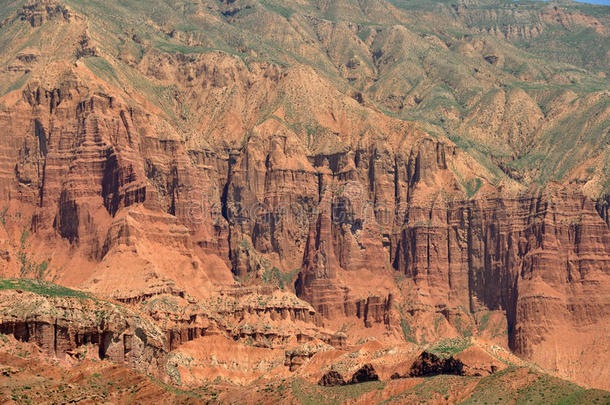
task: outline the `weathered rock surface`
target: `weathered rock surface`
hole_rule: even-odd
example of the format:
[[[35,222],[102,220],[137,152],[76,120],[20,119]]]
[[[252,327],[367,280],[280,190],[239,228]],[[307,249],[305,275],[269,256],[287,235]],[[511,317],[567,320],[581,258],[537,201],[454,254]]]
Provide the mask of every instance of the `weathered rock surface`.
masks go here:
[[[468,376],[485,376],[493,374],[498,371],[505,369],[508,365],[504,362],[499,360],[477,346],[474,345],[453,356],[455,360],[462,363],[462,374]]]
[[[308,358],[330,346],[343,347],[347,343],[345,334],[333,332],[322,327],[314,310],[310,305],[291,294],[265,289],[235,288],[225,290],[222,294],[202,303],[189,302],[179,297],[164,295],[158,295],[150,298],[143,302],[143,306],[153,319],[163,326],[170,350],[174,350],[183,344],[204,336],[221,335],[230,339],[258,347],[273,348],[285,347],[296,344],[300,345],[294,352],[296,363],[301,355]]]
[[[452,356],[448,358],[442,358],[426,351],[423,351],[411,367],[409,374],[410,377],[424,377],[444,374],[463,375],[464,364]]]
[[[160,375],[167,355],[167,343],[163,334],[159,327],[148,318],[116,305],[84,298],[62,297],[47,297],[21,290],[0,291],[0,332],[12,336],[21,341],[35,343],[50,355],[62,358],[85,344],[96,351],[99,359],[106,359],[152,375]]]
[[[365,364],[355,372],[349,382],[351,384],[355,384],[373,381],[378,381],[379,377],[373,366],[370,364]]]
[[[318,384],[324,386],[332,386],[345,385],[346,383],[344,379],[341,374],[336,371],[332,370],[330,370],[322,376]]]
[[[79,95],[87,90],[73,77],[52,90],[28,85],[17,104],[0,117],[5,128],[15,128],[14,137],[2,139],[6,166],[17,168],[3,173],[2,196],[30,206],[33,213],[31,227],[37,235],[56,235],[95,264],[113,271],[91,273],[88,287],[123,300],[126,292],[114,292],[119,278],[131,273],[127,296],[143,296],[155,284],[176,280],[193,295],[216,282],[226,282],[229,268],[238,278],[265,271],[263,257],[286,269],[301,267],[296,283],[296,294],[310,303],[323,318],[358,317],[365,328],[377,324],[391,326],[393,294],[389,289],[386,296],[353,294],[341,274],[356,274],[361,269],[369,269],[388,278],[401,273],[413,282],[419,297],[418,311],[437,311],[434,306],[447,306],[443,315],[460,306],[472,311],[501,310],[506,312],[509,344],[516,352],[548,366],[556,363],[542,354],[548,337],[566,328],[603,331],[610,308],[606,299],[610,264],[610,234],[606,222],[597,214],[594,202],[576,192],[554,189],[533,195],[482,194],[474,200],[431,200],[432,190],[449,189],[459,194],[459,185],[447,167],[463,159],[453,146],[423,137],[394,150],[374,143],[341,153],[297,158],[283,137],[252,138],[240,149],[192,155],[178,139],[162,139],[148,131],[147,114],[129,108],[116,98],[99,92],[84,99]],[[153,269],[145,280],[127,269],[135,265]],[[592,336],[574,340],[576,345],[588,350]],[[277,207],[299,208],[279,217]],[[293,160],[302,162],[302,168],[282,167]],[[211,199],[203,204],[212,210],[201,211],[201,194]],[[178,274],[169,268],[172,261],[181,262]],[[575,361],[580,357],[575,350],[565,361]],[[294,314],[289,317],[312,317],[312,313]],[[183,283],[192,274],[197,283]],[[536,315],[554,313],[553,319]]]
[[[435,52],[453,45],[460,53],[482,56],[486,77],[512,62],[486,42],[446,44],[437,37],[425,39],[398,24],[402,15],[379,2],[367,12],[392,26],[359,38],[358,27],[307,16],[328,61],[350,83],[375,84],[369,92],[348,92],[308,64],[282,64],[257,59],[250,62],[223,52],[174,53],[145,47],[136,34],[120,34],[137,45],[137,57],[121,51],[119,59],[83,17],[55,1],[37,1],[18,8],[3,21],[3,28],[18,24],[29,36],[58,38],[53,48],[39,43],[34,51],[23,39],[7,42],[6,70],[0,73],[6,93],[1,96],[0,121],[0,262],[2,275],[35,277],[43,267],[62,284],[83,288],[134,306],[165,294],[194,303],[242,293],[233,305],[208,311],[189,304],[183,312],[153,311],[154,320],[164,323],[168,351],[218,330],[234,339],[272,347],[318,340],[340,347],[348,343],[342,325],[391,340],[422,342],[426,339],[483,332],[482,317],[492,312],[502,319],[490,336],[528,359],[588,384],[607,384],[610,371],[606,352],[610,313],[610,235],[607,197],[594,202],[576,182],[551,183],[541,190],[528,187],[532,181],[504,164],[509,177],[499,175],[433,127],[390,117],[373,105],[378,102],[396,111],[427,104],[409,76],[392,79],[386,69],[417,72],[417,77],[444,76],[444,68],[393,64],[414,51],[405,46],[433,42]],[[573,108],[585,110],[608,95],[600,91],[580,100],[566,92],[556,96],[534,94],[488,77],[477,99],[467,100],[469,114],[458,118],[452,106],[438,110],[438,120],[455,121],[453,129],[471,134],[470,140],[507,145],[509,155],[536,141],[541,130],[559,125]],[[500,37],[529,38],[540,35],[542,20],[599,29],[595,19],[548,8],[538,15],[536,24],[484,28]],[[173,46],[210,48],[205,35],[199,37],[156,26]],[[49,341],[51,320],[46,320],[30,334],[47,347],[73,347],[79,339]],[[294,301],[263,298],[271,294],[246,294],[242,288],[269,284],[285,291]],[[117,339],[127,333],[115,330],[104,353],[129,362]],[[239,18],[238,6],[211,16],[200,10],[203,22]],[[308,38],[305,44],[282,43],[295,55],[313,55]],[[454,11],[469,24],[482,17],[461,5]],[[354,55],[346,59],[332,39],[339,34]],[[480,82],[458,71],[455,88]],[[6,326],[23,338],[30,326]],[[86,336],[104,347],[107,338],[97,334]],[[542,98],[555,100],[545,111],[538,106]],[[257,33],[271,40],[275,36],[262,26]],[[603,126],[608,113],[605,108],[596,115]],[[282,17],[280,24],[290,33],[294,28]],[[392,95],[386,89],[405,85]],[[33,34],[36,29],[49,29],[44,35]]]
[[[434,306],[446,306],[442,316],[461,306],[469,311],[498,310],[506,312],[509,345],[518,353],[550,367],[555,361],[542,354],[548,337],[568,328],[577,332],[584,327],[603,333],[610,310],[607,299],[610,262],[610,230],[597,212],[594,202],[572,190],[551,190],[533,195],[482,194],[474,200],[431,199],[436,190],[448,188],[459,194],[459,185],[448,168],[462,159],[455,147],[423,136],[395,150],[374,143],[342,153],[298,158],[303,168],[281,167],[296,156],[280,135],[266,139],[253,137],[240,149],[195,155],[201,162],[196,164],[181,141],[161,138],[149,131],[146,114],[130,109],[117,98],[99,93],[84,99],[78,94],[86,91],[75,77],[51,91],[30,84],[14,107],[0,117],[5,128],[14,128],[14,137],[2,139],[6,166],[16,170],[3,172],[2,196],[32,207],[32,231],[44,238],[58,237],[93,263],[112,271],[91,271],[87,287],[124,300],[125,292],[114,291],[120,278],[130,273],[127,296],[145,296],[152,286],[175,280],[191,294],[199,294],[214,283],[228,283],[229,268],[237,278],[263,273],[268,259],[286,269],[301,267],[296,283],[296,295],[309,302],[322,318],[356,317],[365,328],[378,324],[390,327],[394,300],[391,289],[384,296],[354,294],[344,276],[366,268],[388,278],[401,273],[411,280],[418,296],[417,311],[437,311]],[[594,334],[575,340],[575,344],[587,351]],[[150,277],[144,278],[128,268],[148,266]],[[201,211],[200,195],[207,196],[212,211]],[[299,209],[279,217],[277,208],[286,206]],[[580,357],[575,350],[564,361],[575,361]],[[308,312],[289,317],[313,317]],[[170,265],[178,261],[178,273]],[[184,283],[193,276],[196,283]],[[192,217],[192,206],[199,217]]]
[[[317,353],[325,351],[332,350],[334,347],[327,344],[317,344],[312,342],[308,342],[297,347],[297,348],[285,351],[285,365],[288,366],[291,372],[295,371]]]

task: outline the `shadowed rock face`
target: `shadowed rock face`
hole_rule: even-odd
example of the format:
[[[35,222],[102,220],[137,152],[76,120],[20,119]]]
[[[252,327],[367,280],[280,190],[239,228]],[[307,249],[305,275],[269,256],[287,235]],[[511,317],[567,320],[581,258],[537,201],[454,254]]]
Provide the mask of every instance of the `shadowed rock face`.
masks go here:
[[[319,380],[318,385],[327,386],[333,386],[351,384],[356,384],[373,381],[378,381],[379,377],[373,366],[370,364],[365,364],[356,371],[355,371],[350,380],[346,382],[341,374],[335,370],[331,370],[325,373]]]
[[[341,374],[336,371],[332,370],[330,370],[322,376],[318,384],[324,386],[332,386],[345,385],[346,383]]]
[[[516,353],[545,364],[551,360],[543,354],[549,338],[565,330],[585,331],[589,338],[574,340],[585,347],[591,343],[589,330],[602,331],[610,309],[605,299],[610,261],[610,234],[603,207],[573,189],[511,195],[492,190],[469,200],[460,195],[458,181],[448,168],[466,159],[455,147],[414,131],[402,144],[365,140],[341,153],[305,155],[291,136],[253,136],[240,148],[193,151],[176,139],[161,139],[152,131],[147,113],[127,107],[119,98],[99,93],[83,98],[83,85],[65,81],[51,91],[31,85],[22,91],[20,101],[0,116],[4,126],[12,129],[13,137],[0,139],[6,165],[17,169],[0,174],[5,201],[17,201],[33,213],[29,227],[44,240],[59,238],[94,265],[107,266],[135,276],[134,267],[124,267],[125,257],[139,257],[156,266],[150,283],[163,284],[169,277],[186,286],[204,285],[222,273],[208,273],[209,257],[217,257],[216,266],[243,278],[266,272],[263,258],[286,270],[300,268],[295,281],[296,295],[312,304],[315,314],[294,315],[331,320],[342,317],[358,319],[363,327],[396,326],[395,293],[356,295],[343,274],[357,275],[363,269],[390,278],[400,275],[411,281],[425,301],[416,302],[419,311],[439,312],[450,321],[459,306],[470,312],[496,310],[505,312],[509,345]],[[173,276],[165,257],[173,257],[196,272],[194,284]],[[115,284],[102,272],[91,271],[92,288],[113,291]],[[151,294],[135,284],[122,284],[121,300]],[[456,197],[450,201],[434,198],[441,190],[453,190]],[[39,118],[32,120],[32,108]]]
[[[350,380],[350,384],[364,383],[365,382],[376,381],[380,380],[374,368],[371,364],[366,364],[355,372]]]
[[[437,356],[435,354],[424,351],[421,354],[412,365],[408,375],[411,377],[424,377],[442,374],[463,375],[464,364],[460,361],[452,357],[444,359]]]

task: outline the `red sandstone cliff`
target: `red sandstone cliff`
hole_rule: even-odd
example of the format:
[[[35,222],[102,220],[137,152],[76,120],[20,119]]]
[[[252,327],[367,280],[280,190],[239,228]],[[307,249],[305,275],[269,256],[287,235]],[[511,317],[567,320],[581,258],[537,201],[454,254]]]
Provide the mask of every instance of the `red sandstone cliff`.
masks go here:
[[[220,51],[189,57],[151,51],[138,62],[137,71],[162,83],[177,83],[201,118],[186,132],[173,127],[169,114],[131,90],[101,79],[76,54],[75,63],[34,64],[32,76],[23,86],[4,95],[0,112],[0,208],[4,207],[0,259],[3,275],[31,277],[41,271],[59,282],[131,303],[164,294],[186,300],[205,300],[231,288],[262,284],[271,279],[312,305],[252,305],[217,314],[238,319],[235,325],[214,325],[235,339],[288,341],[290,333],[266,333],[247,324],[247,314],[305,323],[301,341],[317,339],[340,346],[345,336],[327,331],[351,323],[354,339],[373,334],[391,341],[406,339],[418,343],[445,336],[479,334],[509,346],[515,353],[584,383],[603,386],[608,382],[608,319],[610,315],[610,234],[606,204],[594,202],[572,184],[551,185],[539,191],[509,180],[493,186],[491,172],[447,138],[431,135],[411,123],[392,118],[339,91],[307,66],[283,68],[264,62],[249,65]],[[203,334],[210,321],[193,309],[187,316],[173,314],[176,328],[165,330],[170,350]],[[73,51],[91,48],[81,40],[84,23],[66,11],[44,8],[24,15],[33,28],[52,18],[72,22]],[[310,115],[327,129],[317,133],[288,115],[287,107],[271,103],[288,95],[298,116]],[[223,104],[222,114],[214,114],[214,106]],[[262,113],[270,105],[272,115]]]
[[[42,252],[57,249],[52,262],[60,280],[118,297],[170,292],[175,282],[191,294],[205,295],[214,284],[230,283],[229,268],[237,278],[263,272],[270,264],[285,269],[301,267],[295,286],[297,295],[310,302],[323,319],[359,317],[364,328],[377,324],[396,328],[406,315],[415,326],[425,313],[439,314],[455,329],[456,311],[473,314],[499,310],[506,316],[507,342],[514,351],[547,367],[568,371],[575,362],[593,362],[603,369],[603,357],[589,355],[600,335],[607,334],[610,231],[592,201],[573,190],[557,188],[531,194],[508,195],[495,191],[480,193],[476,199],[444,198],[443,192],[459,195],[459,187],[448,167],[461,153],[452,146],[421,136],[395,149],[373,141],[342,153],[303,156],[286,136],[251,137],[242,148],[192,153],[177,139],[162,139],[150,129],[156,118],[130,108],[111,95],[90,92],[76,77],[67,76],[57,88],[47,89],[31,84],[12,98],[16,101],[0,118],[13,135],[1,139],[5,153],[2,194],[8,206],[9,230],[16,234],[20,223],[32,232]],[[412,284],[413,300],[407,314],[397,314],[397,293],[389,281],[403,274]],[[362,270],[372,277],[369,289],[355,281]],[[77,274],[76,257],[84,259],[87,267]],[[594,382],[594,376],[584,376],[581,381]],[[9,262],[18,260],[9,254]]]

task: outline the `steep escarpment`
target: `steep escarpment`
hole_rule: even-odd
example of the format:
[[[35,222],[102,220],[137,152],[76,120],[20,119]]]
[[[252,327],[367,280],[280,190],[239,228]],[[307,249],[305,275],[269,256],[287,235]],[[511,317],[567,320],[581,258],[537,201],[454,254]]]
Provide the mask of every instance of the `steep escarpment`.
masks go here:
[[[2,275],[51,279],[104,296],[148,313],[161,330],[164,351],[174,352],[170,366],[180,369],[188,356],[204,356],[203,375],[218,362],[216,352],[198,352],[198,338],[258,353],[260,362],[247,365],[258,372],[283,365],[284,349],[289,373],[319,354],[294,348],[299,345],[348,347],[374,336],[386,343],[405,342],[420,346],[443,337],[480,336],[560,374],[593,385],[607,384],[607,358],[598,349],[607,346],[610,284],[610,235],[605,194],[607,186],[608,97],[605,76],[543,59],[472,27],[506,11],[482,17],[461,3],[453,10],[460,36],[407,24],[415,16],[383,2],[276,5],[255,1],[183,5],[179,12],[159,3],[156,15],[115,2],[107,2],[122,24],[100,19],[109,10],[71,2],[30,2],[3,15],[1,38],[20,33],[2,49],[0,113],[0,262]],[[84,331],[59,329],[47,318],[31,325],[6,321],[8,332],[61,354],[87,341],[99,345],[104,356],[120,362],[140,343],[124,331],[83,321]],[[598,23],[547,9],[535,21],[553,12],[569,26]],[[537,38],[542,26],[509,28],[525,38]],[[230,358],[223,362],[241,382],[253,379],[239,373]],[[145,27],[127,23],[151,19]]]
[[[565,339],[566,324],[573,333],[574,344],[583,349],[595,346],[598,335],[607,333],[604,319],[608,316],[607,287],[609,260],[609,234],[607,225],[595,210],[595,203],[587,197],[566,191],[554,190],[539,194],[507,197],[498,194],[468,201],[445,201],[441,199],[425,204],[409,203],[403,222],[389,229],[402,229],[385,236],[381,233],[376,234],[377,240],[388,239],[388,245],[379,257],[369,262],[382,275],[384,262],[391,270],[407,277],[413,283],[412,300],[401,309],[410,315],[402,315],[412,326],[425,324],[423,312],[437,313],[461,333],[472,333],[475,328],[485,327],[463,319],[464,314],[481,314],[500,310],[506,315],[505,333],[511,348],[525,357],[552,368],[569,368],[566,362],[561,366],[541,353],[558,344],[554,337]],[[350,245],[341,244],[342,239],[331,232],[331,216],[322,212],[309,237],[312,253],[305,256],[304,267],[297,282],[297,291],[328,317],[355,315],[348,297],[349,284],[341,282],[336,272],[352,269],[338,265],[337,254]],[[375,321],[390,323],[391,296],[381,306],[383,315]],[[418,331],[416,326],[407,333],[415,339],[436,334],[431,327]],[[567,361],[584,362],[584,356],[566,353]],[[394,303],[401,305],[400,297]]]
[[[49,355],[62,359],[70,355],[77,355],[79,348],[95,351],[93,355],[100,359],[106,359],[152,375],[159,375],[165,363],[167,354],[166,342],[160,329],[148,319],[112,304],[95,301],[89,298],[64,296],[45,296],[17,289],[3,291],[0,295],[2,314],[0,321],[0,332],[11,336],[20,341],[34,343]]]
[[[205,303],[190,302],[174,296],[157,294],[142,302],[142,306],[154,320],[163,325],[170,351],[176,349],[183,344],[204,336],[221,336],[257,347],[270,348],[278,348],[320,341],[339,347],[345,346],[346,338],[345,334],[333,332],[322,327],[322,319],[308,303],[297,298],[292,294],[267,288],[229,288],[221,291],[219,295],[213,296]]]
[[[587,197],[558,188],[532,194],[494,191],[483,168],[448,140],[439,140],[407,127],[401,133],[380,139],[366,134],[355,147],[345,143],[345,151],[307,152],[296,134],[279,121],[266,122],[250,134],[242,146],[200,152],[190,151],[177,134],[160,136],[153,128],[163,123],[106,92],[93,92],[77,77],[88,73],[76,71],[64,77],[55,91],[29,84],[3,119],[7,128],[23,128],[20,142],[5,145],[16,149],[14,174],[4,176],[4,193],[30,207],[32,233],[51,241],[54,235],[92,264],[88,274],[57,273],[58,277],[86,284],[91,289],[126,301],[175,290],[202,296],[216,283],[232,284],[231,278],[263,282],[277,274],[286,288],[294,282],[296,294],[310,303],[328,326],[342,319],[358,319],[363,328],[378,326],[399,336],[398,328],[406,324],[421,325],[424,316],[438,317],[455,334],[474,329],[473,314],[498,310],[506,315],[505,341],[519,354],[532,358],[566,322],[576,331],[582,326],[602,331],[608,309],[603,297],[610,253],[608,228]],[[415,327],[404,333],[411,339],[443,336],[429,327]],[[404,276],[412,287],[408,303],[392,283],[396,276]],[[536,307],[552,305],[557,320],[536,318]],[[372,284],[349,281],[360,274],[369,274]],[[244,329],[234,333],[244,339],[259,332]],[[595,344],[588,339],[575,339],[583,349]],[[593,298],[585,298],[594,284],[599,287]],[[59,256],[56,269],[71,262]],[[146,268],[145,277],[129,269]],[[188,341],[181,333],[171,341]],[[117,280],[130,280],[118,290]],[[571,361],[580,361],[581,355],[571,354]],[[482,177],[474,176],[474,168],[479,168]],[[193,276],[197,283],[184,283]],[[192,338],[202,334],[190,331]]]

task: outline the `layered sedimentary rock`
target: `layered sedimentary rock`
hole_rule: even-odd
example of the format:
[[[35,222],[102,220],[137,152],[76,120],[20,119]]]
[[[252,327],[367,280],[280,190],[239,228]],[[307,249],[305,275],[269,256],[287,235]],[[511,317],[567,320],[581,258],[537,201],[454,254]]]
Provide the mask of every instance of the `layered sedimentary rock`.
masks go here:
[[[236,288],[223,290],[221,295],[213,297],[205,303],[189,302],[179,297],[160,294],[150,297],[142,303],[153,319],[162,325],[171,351],[183,344],[201,337],[218,335],[259,347],[272,348],[286,347],[288,345],[302,344],[303,350],[308,347],[311,351],[309,358],[323,347],[344,347],[346,342],[346,335],[322,328],[321,319],[310,305],[291,294],[273,291],[268,288],[257,289],[253,288]]]
[[[107,359],[113,362],[124,364],[137,370],[159,376],[167,357],[167,345],[164,335],[157,325],[142,316],[110,303],[101,303],[90,299],[67,297],[47,297],[19,290],[1,292],[0,297],[1,316],[0,323],[0,331],[4,334],[11,335],[21,341],[35,343],[50,355],[63,358],[78,348],[85,345],[96,350],[99,359]]]
[[[493,173],[448,138],[423,131],[416,124],[392,118],[367,103],[363,95],[344,94],[309,66],[290,66],[258,61],[249,64],[219,51],[200,55],[172,54],[153,49],[130,62],[134,72],[157,86],[176,85],[175,92],[168,92],[171,106],[150,102],[137,91],[123,88],[94,68],[97,52],[83,22],[52,2],[21,8],[15,17],[33,29],[50,22],[69,31],[63,62],[41,63],[50,57],[43,49],[14,56],[33,73],[26,82],[2,96],[0,115],[0,192],[3,226],[0,254],[3,274],[27,276],[49,257],[53,274],[59,282],[92,290],[125,303],[137,304],[159,295],[204,302],[221,290],[232,295],[234,286],[274,284],[308,302],[276,302],[247,293],[241,305],[215,312],[226,324],[210,322],[211,314],[195,310],[179,314],[159,313],[158,321],[169,317],[173,326],[165,330],[171,350],[216,328],[236,339],[276,345],[290,340],[292,331],[266,330],[247,321],[301,322],[312,330],[300,334],[299,343],[317,339],[339,346],[345,344],[345,335],[320,328],[352,323],[360,330],[419,343],[428,338],[477,332],[489,312],[500,314],[506,327],[491,336],[509,345],[515,352],[564,373],[577,361],[595,364],[582,377],[584,382],[602,381],[608,370],[603,356],[594,356],[598,336],[608,336],[610,243],[606,197],[596,204],[572,184],[552,184],[541,190],[528,188],[506,177],[497,182]],[[493,93],[487,109],[473,109],[463,128],[485,137],[485,128],[498,124],[493,136],[517,148],[538,130],[544,115],[531,97],[522,90]],[[514,117],[499,124],[483,119],[497,110]],[[409,44],[406,27],[394,27],[388,33]],[[393,56],[381,48],[377,64],[388,63]],[[502,61],[489,55],[486,63],[494,65]],[[198,118],[186,123],[189,108]],[[344,68],[356,68],[359,62],[349,60]],[[601,377],[592,375],[597,365],[602,369]],[[570,349],[560,340],[569,336]],[[327,31],[319,21],[319,33]],[[32,258],[26,248],[39,254]]]
[[[535,348],[567,325],[576,330],[582,327],[602,328],[608,313],[606,282],[610,265],[610,233],[592,201],[571,189],[507,195],[497,191],[483,193],[471,200],[442,196],[443,190],[459,196],[462,191],[450,168],[463,158],[452,145],[416,135],[410,143],[394,148],[371,141],[368,146],[330,155],[315,154],[304,158],[288,136],[253,137],[239,149],[191,154],[177,138],[162,139],[149,131],[151,117],[127,106],[111,96],[97,92],[83,99],[84,88],[76,78],[68,76],[53,90],[30,84],[23,91],[16,106],[1,116],[5,128],[15,128],[17,137],[2,137],[3,150],[18,152],[5,158],[14,172],[4,171],[2,195],[33,207],[31,230],[40,234],[55,234],[96,262],[112,264],[114,255],[140,257],[162,269],[155,252],[143,244],[169,249],[184,262],[185,270],[208,282],[216,277],[205,265],[210,253],[221,258],[219,266],[231,270],[238,278],[265,271],[267,259],[287,269],[301,267],[295,285],[297,294],[311,303],[316,312],[326,319],[345,316],[360,318],[364,327],[390,324],[394,298],[389,290],[386,296],[354,294],[344,276],[366,269],[387,278],[400,273],[412,280],[419,300],[412,310],[440,312],[451,323],[451,311],[461,306],[473,313],[483,310],[505,310],[509,344],[516,352],[545,363],[546,359],[535,357]],[[151,279],[164,280],[178,277],[164,270],[153,271]],[[99,290],[107,290],[103,273],[95,276]],[[541,318],[552,311],[553,318]]]
[[[334,347],[326,344],[312,343],[311,342],[300,345],[296,348],[285,352],[285,365],[288,366],[290,371],[295,371],[317,353],[332,350]]]

